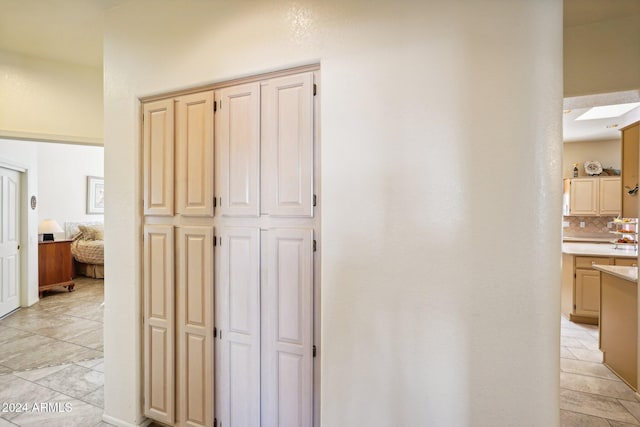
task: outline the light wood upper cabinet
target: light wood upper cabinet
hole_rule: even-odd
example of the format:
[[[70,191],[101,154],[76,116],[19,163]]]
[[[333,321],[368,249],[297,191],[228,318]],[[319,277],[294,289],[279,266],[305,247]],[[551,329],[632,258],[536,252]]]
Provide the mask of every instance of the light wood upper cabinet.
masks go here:
[[[621,177],[603,177],[599,179],[599,215],[603,216],[607,215],[616,216],[621,213],[622,192],[621,189]]]
[[[621,177],[590,177],[588,178],[575,178],[565,180],[565,192],[569,192],[569,211],[567,215],[572,216],[616,216],[620,214],[621,210]]]
[[[593,216],[598,215],[598,183],[597,178],[577,178],[570,181],[570,215],[581,216]]]
[[[177,262],[176,267],[177,286],[176,291],[176,358],[177,402],[176,419],[178,425],[196,427],[213,427],[213,383],[214,379],[213,360],[213,288],[214,267],[213,256],[213,228],[205,226],[185,226],[177,228],[176,247]]]
[[[240,216],[257,217],[260,213],[259,203],[260,173],[260,83],[247,84],[224,88],[219,91],[216,118],[216,175],[217,189],[216,193],[219,198],[221,213],[226,216]]]
[[[261,91],[262,101],[262,131],[262,212],[274,216],[294,216],[309,217],[313,215],[313,73],[295,75],[272,79],[262,83]]]
[[[174,363],[175,341],[174,282],[174,233],[172,225],[146,225],[144,229],[143,267],[144,271],[143,313],[144,371],[144,412],[147,417],[172,425],[175,418],[175,367]]]
[[[176,194],[176,210],[180,215],[213,217],[214,177],[214,147],[213,134],[214,116],[213,105],[214,95],[213,91],[204,92],[181,96],[176,99]]]
[[[629,218],[638,218],[638,194],[632,195],[628,194],[628,190],[637,186],[640,182],[638,178],[639,160],[640,128],[640,121],[626,127],[621,130],[622,134],[622,216]]]
[[[172,216],[174,211],[174,99],[167,99],[143,104],[143,194],[143,210],[145,215],[155,215]]]

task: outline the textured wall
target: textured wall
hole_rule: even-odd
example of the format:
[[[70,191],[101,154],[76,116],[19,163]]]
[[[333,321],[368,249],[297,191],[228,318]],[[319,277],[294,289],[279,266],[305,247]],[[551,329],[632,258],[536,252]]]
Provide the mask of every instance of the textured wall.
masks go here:
[[[140,420],[140,148],[136,97],[310,62],[321,62],[322,206],[322,299],[321,304],[322,424],[326,426],[498,426],[515,425],[554,426],[558,424],[559,327],[562,65],[562,4],[561,0],[399,1],[187,1],[183,2],[139,0],[124,2],[107,14],[105,45],[105,151],[107,194],[106,230],[119,245],[106,246],[105,321],[105,414],[132,423]]]

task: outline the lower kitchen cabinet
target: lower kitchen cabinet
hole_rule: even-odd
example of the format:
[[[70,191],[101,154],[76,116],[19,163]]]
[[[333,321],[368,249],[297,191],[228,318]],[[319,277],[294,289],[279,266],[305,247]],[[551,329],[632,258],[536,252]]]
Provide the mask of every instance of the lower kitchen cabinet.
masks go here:
[[[633,259],[608,257],[578,256],[563,253],[563,260],[561,310],[563,315],[575,322],[593,324],[598,324],[600,305],[600,272],[592,269],[592,264],[607,265],[625,265],[629,262],[637,262]]]

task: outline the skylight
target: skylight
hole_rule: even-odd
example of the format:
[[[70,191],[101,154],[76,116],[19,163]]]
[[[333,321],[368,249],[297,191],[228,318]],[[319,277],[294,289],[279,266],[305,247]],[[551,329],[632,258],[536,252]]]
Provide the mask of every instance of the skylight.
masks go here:
[[[575,119],[576,120],[592,120],[597,119],[612,118],[621,116],[634,109],[640,106],[640,102],[633,103],[629,103],[612,105],[593,107]]]

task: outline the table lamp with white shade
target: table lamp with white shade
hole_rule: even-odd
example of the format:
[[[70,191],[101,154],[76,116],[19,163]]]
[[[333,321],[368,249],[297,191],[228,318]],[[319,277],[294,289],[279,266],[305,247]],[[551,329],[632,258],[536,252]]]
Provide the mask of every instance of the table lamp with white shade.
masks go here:
[[[46,219],[40,223],[38,227],[38,234],[42,235],[42,241],[54,241],[54,233],[59,233],[64,231],[61,227],[55,220],[51,219]]]

